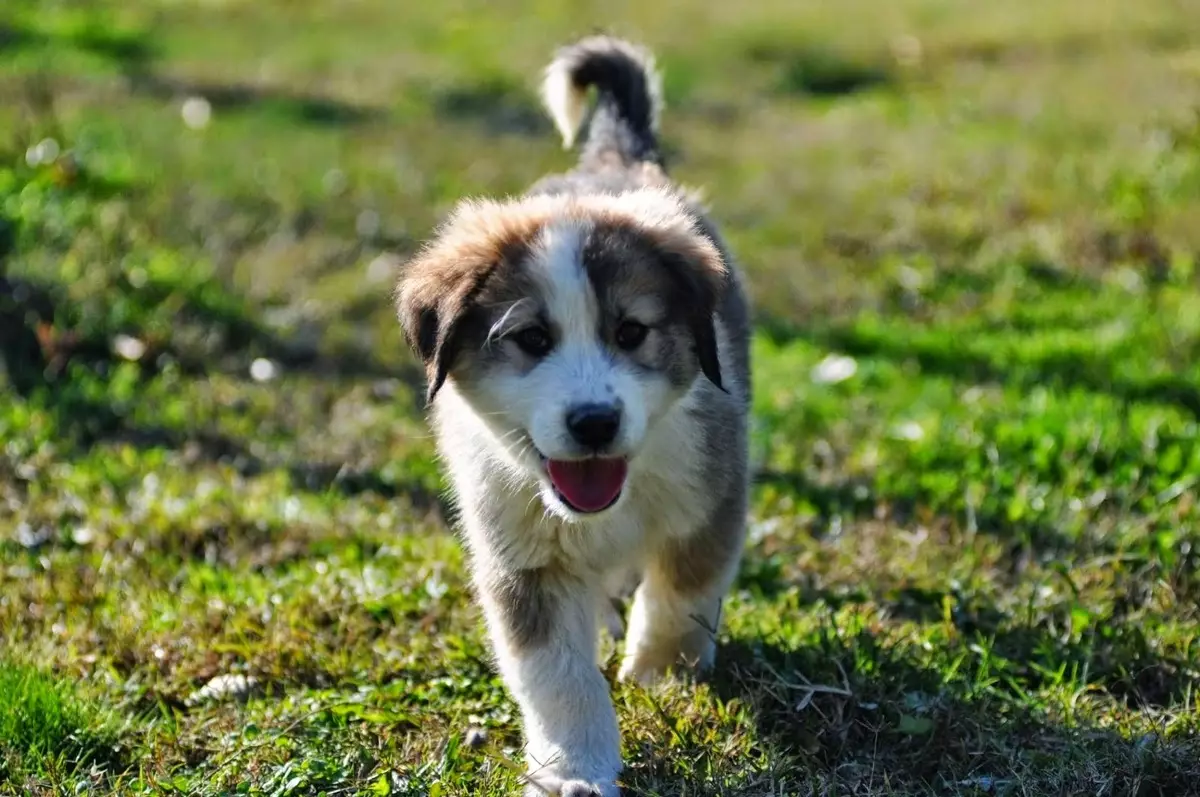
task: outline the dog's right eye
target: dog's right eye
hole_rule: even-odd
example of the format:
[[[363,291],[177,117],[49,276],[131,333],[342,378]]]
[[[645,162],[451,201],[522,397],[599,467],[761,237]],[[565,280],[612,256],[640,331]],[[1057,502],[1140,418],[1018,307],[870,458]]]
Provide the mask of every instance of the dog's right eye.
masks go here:
[[[513,334],[511,338],[523,352],[532,356],[539,357],[546,355],[553,346],[553,342],[547,330],[541,327],[534,326],[525,328]]]

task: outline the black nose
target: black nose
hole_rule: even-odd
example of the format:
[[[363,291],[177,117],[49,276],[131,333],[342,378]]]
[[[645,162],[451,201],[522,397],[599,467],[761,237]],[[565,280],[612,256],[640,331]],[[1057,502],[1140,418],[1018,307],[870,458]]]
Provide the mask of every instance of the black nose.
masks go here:
[[[568,411],[566,422],[568,429],[575,440],[582,445],[594,449],[600,449],[612,443],[616,436],[620,425],[620,411],[611,405],[592,403],[577,406]]]

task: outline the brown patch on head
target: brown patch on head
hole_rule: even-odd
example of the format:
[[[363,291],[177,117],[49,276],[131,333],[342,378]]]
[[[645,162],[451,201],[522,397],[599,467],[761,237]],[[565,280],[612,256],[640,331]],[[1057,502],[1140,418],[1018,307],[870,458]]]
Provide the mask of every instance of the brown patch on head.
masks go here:
[[[708,239],[689,225],[645,226],[636,219],[611,213],[601,216],[583,246],[583,262],[604,309],[606,323],[615,329],[626,317],[652,327],[653,333],[646,345],[631,353],[632,360],[640,365],[666,374],[672,383],[682,387],[692,380],[697,367],[716,386],[722,387],[714,318],[715,309],[726,284],[727,272],[719,253]]]
[[[425,365],[428,382],[427,400],[432,401],[448,375],[454,368],[460,352],[469,341],[485,334],[483,314],[477,311],[490,299],[494,301],[505,295],[519,295],[520,268],[530,243],[547,219],[543,214],[516,213],[506,206],[491,203],[463,203],[435,237],[405,268],[396,289],[397,310],[406,340]]]

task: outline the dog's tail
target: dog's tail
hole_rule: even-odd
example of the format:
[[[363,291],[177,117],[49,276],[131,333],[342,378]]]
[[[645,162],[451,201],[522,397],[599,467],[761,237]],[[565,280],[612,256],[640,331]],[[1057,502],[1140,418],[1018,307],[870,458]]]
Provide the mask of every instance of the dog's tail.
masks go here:
[[[595,86],[598,97],[588,126],[582,161],[617,155],[626,166],[647,161],[662,165],[656,135],[662,104],[661,77],[656,70],[652,53],[624,40],[604,35],[586,37],[560,49],[546,70],[542,87],[542,99],[567,148],[574,144],[584,120],[588,88]]]

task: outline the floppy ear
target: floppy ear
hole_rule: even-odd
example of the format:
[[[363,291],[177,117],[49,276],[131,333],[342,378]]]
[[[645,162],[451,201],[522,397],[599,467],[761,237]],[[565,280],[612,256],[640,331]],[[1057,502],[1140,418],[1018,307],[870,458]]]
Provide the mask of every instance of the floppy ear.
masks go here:
[[[695,230],[684,232],[658,230],[651,233],[660,252],[663,264],[675,281],[680,291],[679,295],[687,310],[688,325],[694,341],[696,354],[701,371],[710,382],[724,391],[719,359],[715,320],[716,309],[727,288],[728,270],[718,249],[707,236]]]
[[[461,264],[442,260],[440,253],[430,250],[410,263],[398,286],[396,294],[397,312],[406,341],[423,363],[427,378],[426,402],[431,404],[444,383],[462,348],[464,324],[475,305],[474,298],[491,268],[463,269]]]
[[[696,350],[701,370],[714,385],[723,391],[729,392],[724,388],[720,366],[714,316],[715,306],[702,315],[697,313],[691,325],[696,345]]]
[[[478,295],[493,272],[503,265],[511,266],[518,261],[521,243],[530,239],[540,227],[543,217],[514,204],[491,201],[464,200],[458,204],[436,235],[407,265],[401,275],[395,294],[398,315],[407,342],[424,364],[428,383],[426,401],[431,404],[451,372],[464,344],[468,338],[469,324],[478,308]]]

